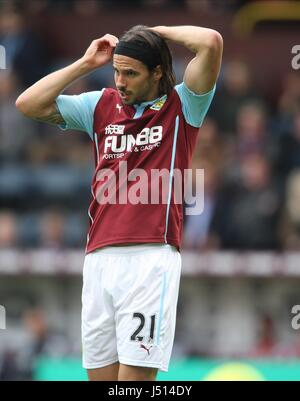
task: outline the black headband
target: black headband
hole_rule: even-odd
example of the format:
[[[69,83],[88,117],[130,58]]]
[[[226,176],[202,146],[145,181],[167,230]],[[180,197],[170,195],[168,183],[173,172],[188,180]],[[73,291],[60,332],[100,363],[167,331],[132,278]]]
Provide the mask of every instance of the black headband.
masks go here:
[[[152,69],[161,63],[161,58],[158,52],[145,42],[134,40],[136,41],[125,42],[127,41],[119,41],[115,49],[114,54],[122,55],[130,57],[138,60],[142,62],[150,68],[148,69]]]

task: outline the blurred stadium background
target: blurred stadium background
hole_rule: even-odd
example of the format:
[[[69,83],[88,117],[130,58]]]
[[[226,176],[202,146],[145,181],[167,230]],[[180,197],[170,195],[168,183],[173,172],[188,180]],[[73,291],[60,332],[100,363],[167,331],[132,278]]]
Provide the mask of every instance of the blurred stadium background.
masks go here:
[[[88,218],[87,214],[93,165],[91,146],[87,135],[75,132],[63,133],[57,128],[23,118],[15,109],[14,102],[21,91],[44,75],[70,63],[80,56],[92,40],[108,32],[118,36],[135,24],[158,25],[201,25],[219,30],[224,38],[224,59],[215,97],[201,132],[193,163],[194,168],[205,168],[205,210],[201,216],[187,216],[184,227],[183,272],[178,309],[177,330],[170,372],[158,375],[161,380],[242,379],[273,380],[300,380],[300,330],[292,329],[292,306],[300,304],[300,80],[299,62],[293,64],[292,48],[300,43],[300,5],[298,1],[186,0],[46,0],[9,1],[2,0],[0,4],[0,44],[6,48],[6,69],[0,70],[0,304],[6,308],[6,330],[0,330],[0,380],[86,380],[86,375],[81,366],[80,316],[81,306],[81,274]],[[66,94],[75,94],[113,85],[112,68],[106,67],[67,88]],[[181,81],[185,65],[191,55],[180,46],[172,46],[177,80]]]

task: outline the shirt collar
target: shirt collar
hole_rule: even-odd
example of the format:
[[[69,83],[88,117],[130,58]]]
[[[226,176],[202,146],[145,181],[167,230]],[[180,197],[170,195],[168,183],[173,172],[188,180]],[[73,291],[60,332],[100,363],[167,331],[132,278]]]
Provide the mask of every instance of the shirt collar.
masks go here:
[[[141,107],[145,107],[149,105],[152,105],[157,102],[165,96],[167,95],[163,95],[153,100],[145,102],[143,102],[139,104],[133,104],[133,105],[136,109]]]

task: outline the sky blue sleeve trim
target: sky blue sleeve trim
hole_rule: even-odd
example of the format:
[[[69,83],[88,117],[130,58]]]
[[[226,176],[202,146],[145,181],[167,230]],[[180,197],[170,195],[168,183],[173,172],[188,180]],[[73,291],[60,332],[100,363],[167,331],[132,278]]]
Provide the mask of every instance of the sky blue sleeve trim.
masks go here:
[[[165,243],[167,243],[167,237],[169,218],[170,207],[172,191],[172,186],[174,171],[174,165],[176,153],[177,140],[179,123],[179,117],[177,114],[175,121],[175,126],[173,142],[172,151],[171,163],[170,167],[169,182],[169,188],[168,199],[166,216],[165,231],[164,240],[165,238]]]
[[[180,98],[182,104],[182,108],[185,119],[188,124],[197,128],[201,126],[209,108],[215,93],[216,87],[216,83],[210,91],[204,94],[197,94],[192,91],[188,88],[184,82],[180,84],[175,86],[175,90],[176,90]]]
[[[82,131],[87,132],[93,140],[93,126],[94,114],[95,108],[101,97],[105,89],[100,90],[102,91],[98,91],[83,93],[79,95],[61,95],[57,97],[56,102],[58,108],[66,124],[59,125],[62,130],[67,130],[69,129]]]

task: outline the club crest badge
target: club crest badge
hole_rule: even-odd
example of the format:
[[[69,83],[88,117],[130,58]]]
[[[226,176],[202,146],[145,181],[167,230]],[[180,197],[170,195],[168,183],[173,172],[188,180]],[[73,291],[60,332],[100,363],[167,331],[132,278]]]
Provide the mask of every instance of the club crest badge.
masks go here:
[[[163,96],[149,108],[152,110],[156,110],[156,111],[160,110],[163,106],[167,99],[167,95],[165,95]]]

